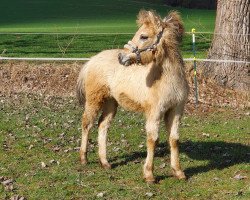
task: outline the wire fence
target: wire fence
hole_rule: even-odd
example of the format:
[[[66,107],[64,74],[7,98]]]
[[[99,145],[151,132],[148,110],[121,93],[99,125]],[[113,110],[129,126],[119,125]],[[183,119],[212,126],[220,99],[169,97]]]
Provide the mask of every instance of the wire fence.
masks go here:
[[[125,32],[111,33],[107,32],[85,33],[59,32],[0,32],[0,35],[10,36],[6,39],[6,43],[3,42],[3,46],[0,45],[2,52],[0,52],[0,60],[46,61],[88,61],[92,55],[93,55],[104,49],[120,48],[119,44],[124,44],[127,40],[127,36],[135,34],[133,33]],[[212,37],[208,38],[204,37],[204,35],[244,35],[249,36],[250,34],[219,33],[207,32],[195,32],[196,36],[196,40],[200,40],[196,44],[196,53],[198,58],[192,58],[193,55],[191,46],[192,44],[189,36],[184,39],[184,45],[182,49],[186,58],[184,58],[184,61],[194,61],[194,59],[199,62],[209,62],[228,63],[232,63],[249,64],[249,61],[237,60],[211,59],[199,58],[201,57],[205,57],[205,51],[209,48]],[[48,36],[48,38],[38,37],[32,38],[32,41],[26,37],[23,38],[21,36],[30,36],[28,35],[41,36]],[[15,45],[19,46],[13,53],[7,52]],[[94,35],[102,37],[98,41],[95,36]],[[81,51],[86,52],[90,51],[92,53],[85,53],[81,54]],[[189,35],[194,34],[191,32],[184,32]],[[47,51],[46,47],[47,48],[51,48],[51,52]],[[43,55],[52,55],[52,57],[41,56]],[[38,55],[35,51],[44,53]],[[12,37],[18,37],[19,35],[21,38],[15,39]],[[28,57],[25,57],[20,53],[24,53]],[[69,53],[71,48],[74,53]],[[4,47],[5,43],[7,46],[6,50]],[[112,37],[105,38],[105,36],[110,36]],[[83,34],[83,38],[79,37]],[[50,36],[54,36],[54,40]],[[13,46],[9,45],[13,42]],[[121,37],[118,39],[119,34]],[[58,52],[56,53],[56,47]],[[76,54],[77,51],[77,57],[75,56]],[[65,37],[68,35],[70,37]],[[72,45],[73,42],[75,46]],[[34,47],[34,49],[30,48]]]
[[[52,58],[40,57],[42,58],[36,57],[1,57],[0,55],[0,60],[5,60],[28,61],[88,61],[91,59],[89,58]],[[189,61],[191,62],[195,60],[199,62],[209,62],[226,63],[237,63],[246,64],[250,64],[250,62],[246,61],[234,60],[226,60],[212,59],[208,59],[190,58],[184,58],[183,60],[188,62]]]
[[[0,35],[134,35],[134,31],[133,33],[131,32],[74,32],[76,33],[72,32],[0,32]],[[219,33],[213,32],[196,32],[196,34],[201,34],[218,35],[237,35],[237,36],[241,35],[245,36],[249,36],[250,34],[245,34],[233,33],[229,33],[217,32]],[[192,34],[192,32],[185,32],[185,34]]]

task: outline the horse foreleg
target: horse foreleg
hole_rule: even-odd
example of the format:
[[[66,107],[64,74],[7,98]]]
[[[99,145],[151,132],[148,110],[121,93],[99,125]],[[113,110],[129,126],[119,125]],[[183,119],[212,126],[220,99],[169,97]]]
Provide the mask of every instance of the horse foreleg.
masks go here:
[[[99,152],[98,150],[100,162],[103,168],[108,169],[112,168],[111,167],[107,160],[106,153],[107,134],[109,126],[110,126],[111,122],[114,117],[116,113],[117,107],[117,103],[113,100],[109,99],[111,100],[106,101],[103,106],[103,112],[99,120],[98,127],[98,138]]]
[[[158,133],[160,121],[159,119],[154,120],[150,119],[147,119],[146,125],[147,139],[147,155],[146,160],[144,165],[143,170],[144,177],[146,181],[151,183],[155,181],[155,179],[153,175],[153,171],[154,165],[153,163],[154,159],[154,154],[156,143],[158,139]]]
[[[180,166],[179,155],[179,144],[178,146],[179,138],[179,126],[182,113],[177,110],[171,110],[165,117],[165,122],[168,130],[170,134],[169,136],[170,152],[170,157],[171,167],[173,171],[173,174],[179,179],[185,179],[186,177]]]

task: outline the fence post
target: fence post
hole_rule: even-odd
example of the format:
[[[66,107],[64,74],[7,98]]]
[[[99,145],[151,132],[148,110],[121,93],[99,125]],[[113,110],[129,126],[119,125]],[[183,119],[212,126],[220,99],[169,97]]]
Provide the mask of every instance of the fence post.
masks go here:
[[[194,76],[195,92],[195,102],[197,108],[198,102],[198,94],[197,79],[197,75],[196,60],[196,56],[195,41],[195,30],[193,27],[192,32],[192,47],[194,58],[193,60],[194,64]]]

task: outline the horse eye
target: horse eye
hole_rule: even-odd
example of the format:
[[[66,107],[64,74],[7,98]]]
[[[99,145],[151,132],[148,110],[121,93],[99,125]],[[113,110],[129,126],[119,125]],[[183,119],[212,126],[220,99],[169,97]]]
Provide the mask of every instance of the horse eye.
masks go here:
[[[142,40],[147,40],[148,38],[149,37],[145,35],[141,35],[140,38]]]

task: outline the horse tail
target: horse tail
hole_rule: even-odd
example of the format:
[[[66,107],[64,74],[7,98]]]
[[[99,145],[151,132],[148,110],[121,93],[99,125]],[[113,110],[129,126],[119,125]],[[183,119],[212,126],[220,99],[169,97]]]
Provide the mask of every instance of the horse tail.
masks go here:
[[[85,80],[85,74],[86,68],[84,65],[79,74],[79,76],[77,82],[76,91],[76,95],[80,105],[85,105],[85,100],[86,102],[85,95],[85,82],[84,84]]]

